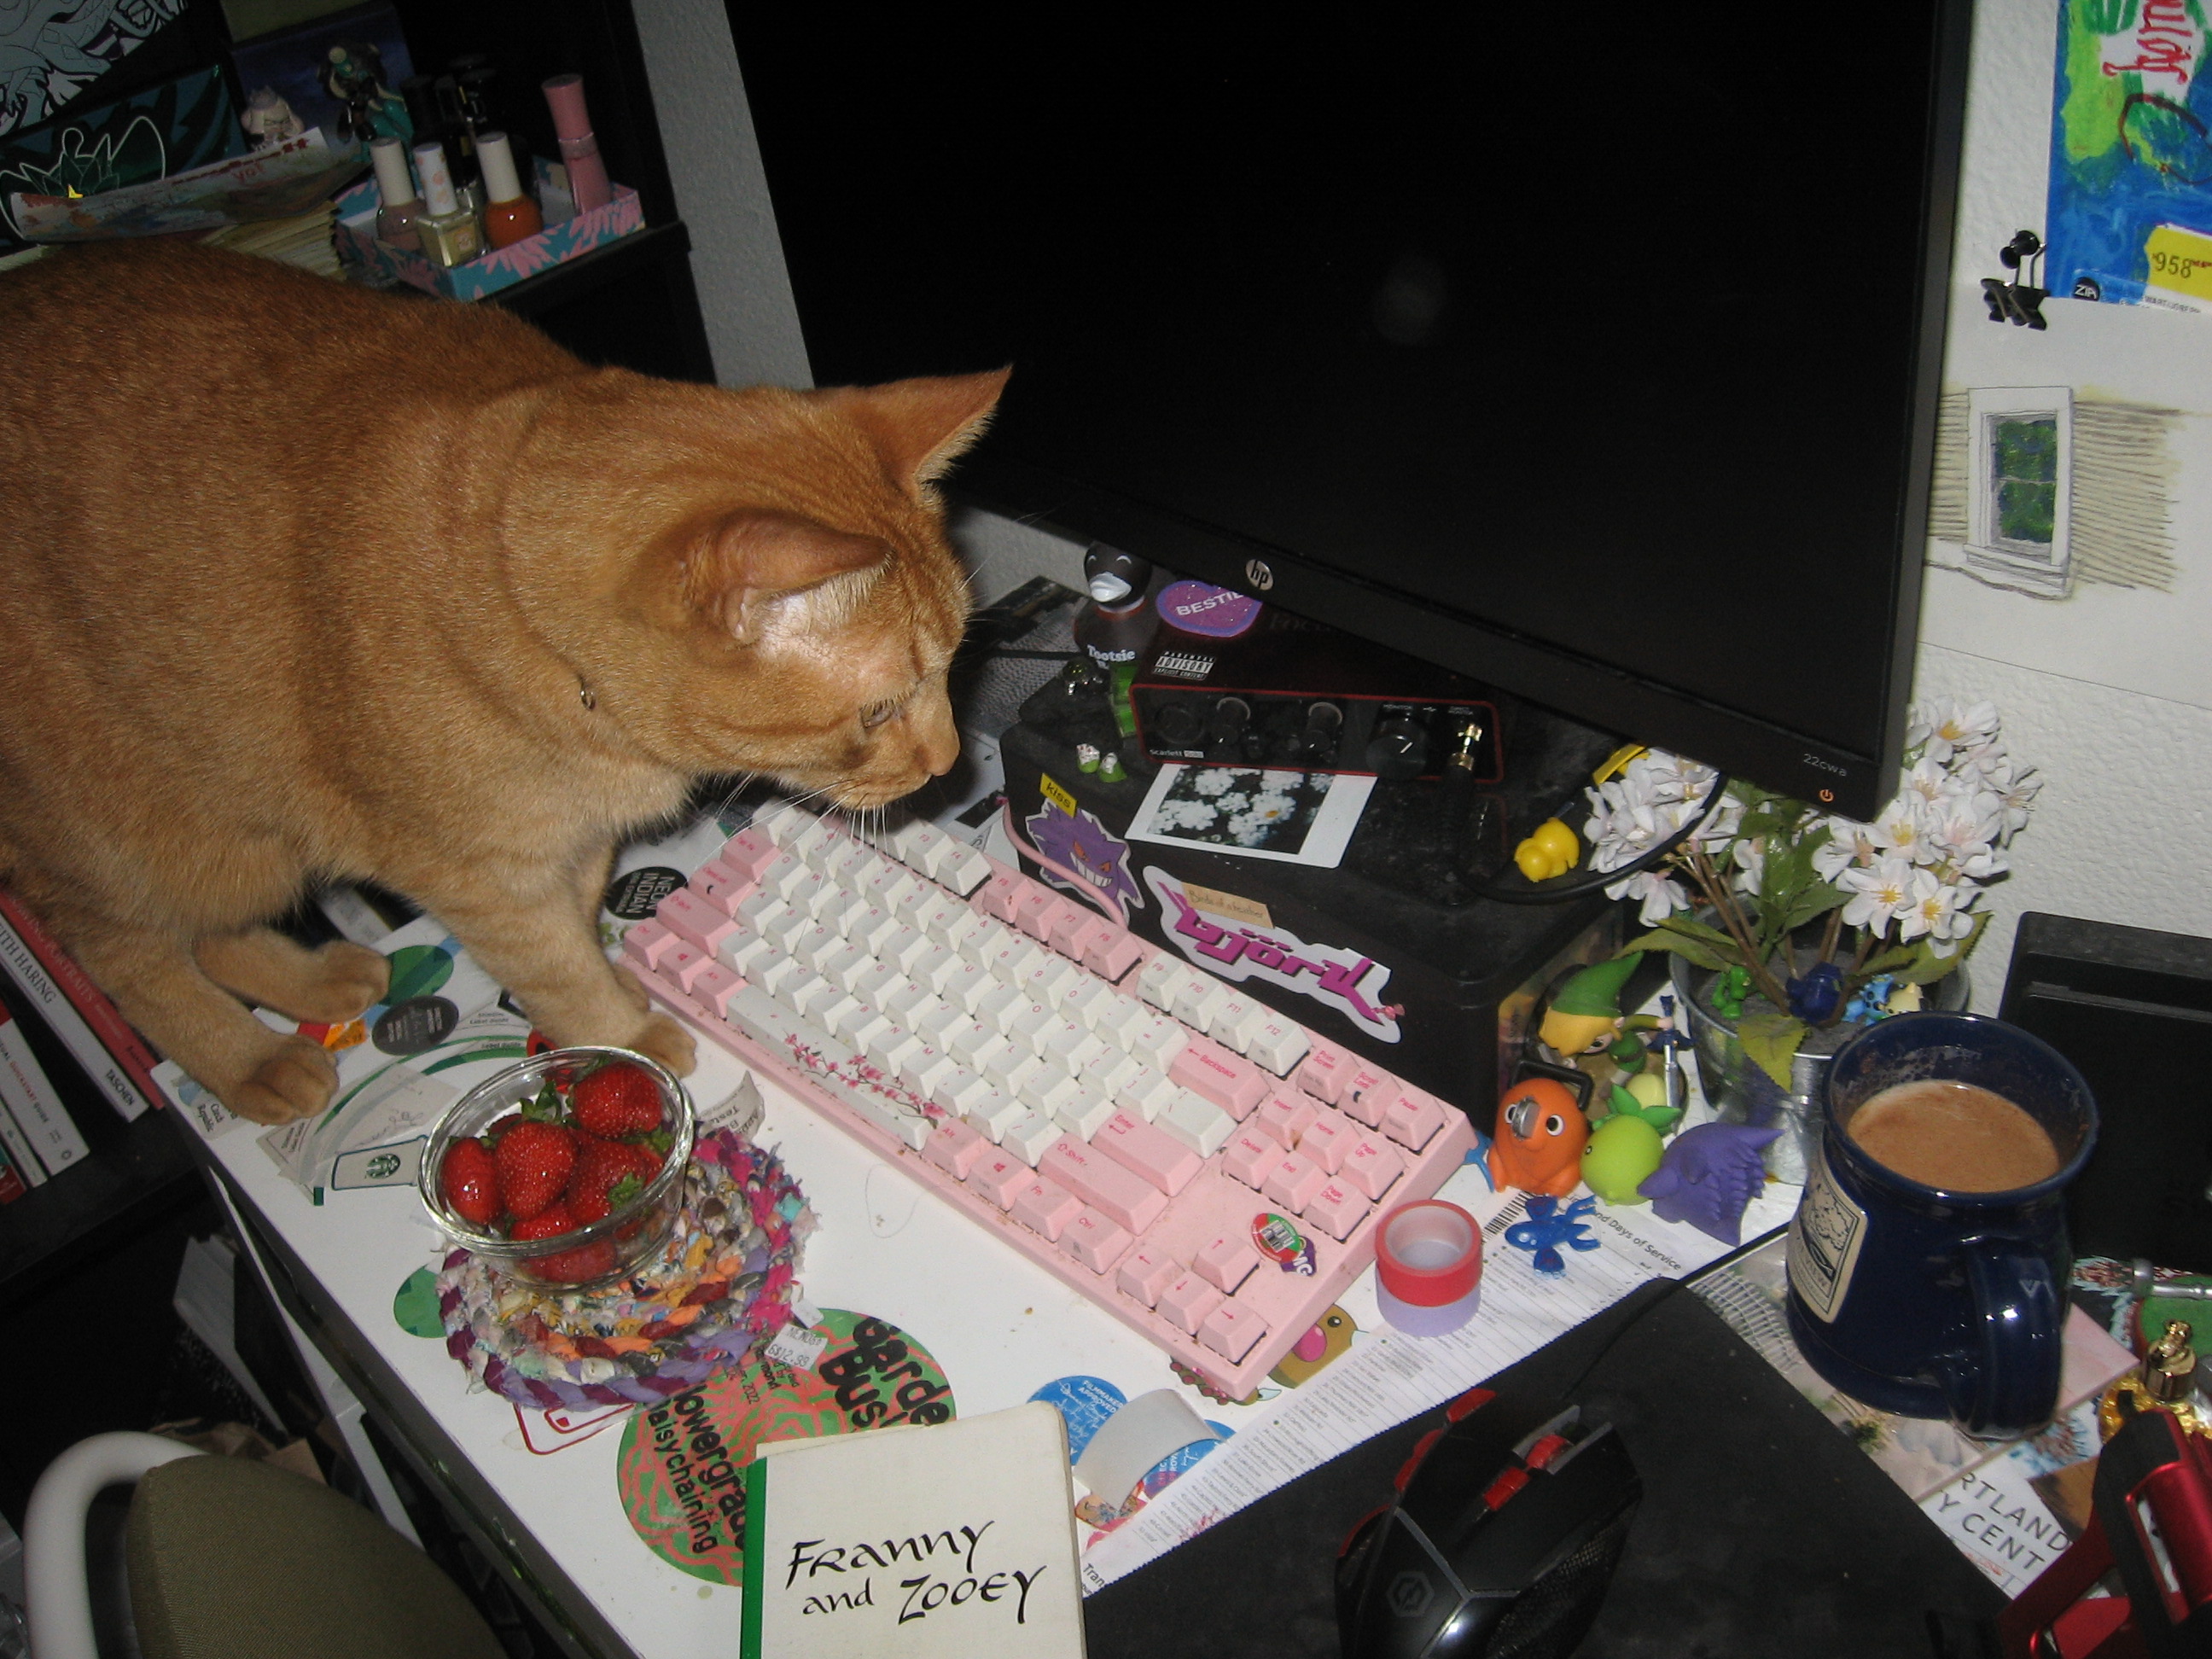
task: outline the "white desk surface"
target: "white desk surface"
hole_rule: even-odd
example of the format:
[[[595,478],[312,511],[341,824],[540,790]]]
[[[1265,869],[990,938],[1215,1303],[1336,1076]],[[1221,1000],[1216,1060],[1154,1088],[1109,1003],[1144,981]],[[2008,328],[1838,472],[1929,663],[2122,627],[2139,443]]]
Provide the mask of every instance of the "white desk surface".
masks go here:
[[[616,1466],[623,1423],[544,1454],[529,1449],[516,1408],[499,1395],[472,1389],[441,1341],[408,1334],[392,1311],[402,1282],[445,1254],[411,1188],[330,1192],[320,1206],[277,1170],[253,1126],[231,1119],[207,1143],[235,1189],[278,1236],[380,1359],[582,1597],[641,1659],[701,1659],[738,1653],[739,1592],[690,1577],[654,1553],[630,1528],[617,1493]],[[1020,1403],[1048,1382],[1074,1374],[1105,1379],[1129,1398],[1176,1383],[1164,1354],[866,1150],[761,1075],[766,1118],[756,1138],[782,1153],[821,1222],[806,1245],[800,1280],[813,1304],[884,1318],[919,1340],[944,1369],[961,1416]],[[1510,1315],[1521,1291],[1488,1280],[1509,1265],[1526,1273],[1525,1258],[1500,1249],[1486,1280],[1485,1309],[1468,1330],[1503,1324],[1458,1361],[1464,1381],[1436,1382],[1431,1399],[1443,1400],[1584,1316],[1562,1305]],[[1294,1407],[1306,1414],[1307,1447],[1319,1395],[1311,1383],[1297,1396],[1239,1408],[1182,1391],[1203,1418],[1240,1432]],[[740,1084],[746,1067],[704,1042],[690,1088],[703,1105],[723,1100]],[[1341,1300],[1362,1328],[1359,1347],[1406,1340],[1365,1334],[1377,1326],[1370,1271]],[[1646,1218],[1638,1226],[1662,1231],[1688,1267],[1723,1253],[1702,1235]],[[1483,1217],[1498,1207],[1479,1173],[1465,1169],[1443,1192]],[[1773,1189],[1746,1219],[1746,1237],[1786,1218],[1795,1190]],[[483,1060],[441,1079],[464,1090],[504,1062]],[[1599,1306],[1643,1277],[1623,1266]],[[1387,1425],[1377,1422],[1341,1441],[1344,1445]],[[1120,1540],[1125,1568],[1135,1536]]]

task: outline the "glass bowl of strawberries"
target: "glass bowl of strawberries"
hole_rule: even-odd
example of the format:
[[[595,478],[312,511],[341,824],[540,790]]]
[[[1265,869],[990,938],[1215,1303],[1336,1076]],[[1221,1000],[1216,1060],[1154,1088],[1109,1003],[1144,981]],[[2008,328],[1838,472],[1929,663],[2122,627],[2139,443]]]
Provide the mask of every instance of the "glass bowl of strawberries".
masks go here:
[[[565,1291],[599,1289],[627,1277],[665,1245],[679,1210],[696,1132],[695,1107],[675,1075],[644,1054],[613,1048],[577,1047],[545,1051],[506,1069],[470,1091],[431,1130],[417,1181],[422,1200],[437,1225],[458,1243],[521,1283]]]

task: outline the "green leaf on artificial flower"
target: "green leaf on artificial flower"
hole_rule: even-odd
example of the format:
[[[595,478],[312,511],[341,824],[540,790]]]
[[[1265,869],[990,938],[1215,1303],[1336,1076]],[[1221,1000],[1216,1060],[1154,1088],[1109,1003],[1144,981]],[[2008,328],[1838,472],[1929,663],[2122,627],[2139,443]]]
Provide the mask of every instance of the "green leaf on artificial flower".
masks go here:
[[[1769,1012],[1746,1015],[1737,1021],[1736,1034],[1746,1054],[1786,1093],[1791,1091],[1792,1060],[1808,1029],[1806,1023],[1789,1014]]]
[[[1712,946],[1702,940],[1685,936],[1662,927],[1634,941],[1626,949],[1636,951],[1668,951],[1681,956],[1696,966],[1715,972],[1723,971],[1729,964]]]
[[[1847,902],[1848,895],[1821,883],[1798,895],[1785,915],[1785,932],[1793,932]]]
[[[1978,940],[1989,920],[1989,913],[1976,915],[1972,929],[1948,955],[1937,956],[1925,938],[1915,943],[1911,961],[1902,968],[1889,970],[1900,983],[1925,985],[1942,979],[1958,969]]]

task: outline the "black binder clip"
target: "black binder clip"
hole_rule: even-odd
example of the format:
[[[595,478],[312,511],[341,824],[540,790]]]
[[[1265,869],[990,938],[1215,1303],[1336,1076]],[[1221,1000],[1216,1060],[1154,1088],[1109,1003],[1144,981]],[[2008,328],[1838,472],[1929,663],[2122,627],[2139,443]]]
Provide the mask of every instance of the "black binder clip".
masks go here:
[[[2031,230],[2021,230],[2001,250],[1999,258],[2006,268],[2018,274],[2010,284],[1996,278],[1984,278],[1981,283],[1991,322],[2008,322],[2040,331],[2048,327],[2040,308],[2048,291],[2029,283],[2039,274],[2039,264],[2045,247],[2039,237]]]

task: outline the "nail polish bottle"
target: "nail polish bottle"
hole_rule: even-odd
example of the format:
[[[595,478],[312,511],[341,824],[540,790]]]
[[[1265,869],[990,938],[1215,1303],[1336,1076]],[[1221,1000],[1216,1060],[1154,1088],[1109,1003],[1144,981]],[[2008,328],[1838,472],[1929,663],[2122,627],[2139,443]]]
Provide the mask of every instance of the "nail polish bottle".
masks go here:
[[[477,218],[460,204],[448,167],[444,146],[434,141],[416,144],[412,154],[421,179],[427,212],[418,213],[415,222],[425,256],[440,266],[452,268],[479,257],[484,251],[483,230]]]
[[[610,203],[612,190],[591,127],[580,76],[573,73],[550,78],[543,83],[568,178],[570,191],[579,214]]]
[[[422,209],[409,168],[406,153],[398,137],[386,136],[375,138],[370,147],[380,199],[375,233],[377,240],[404,251],[421,252],[421,242],[415,222]]]
[[[493,249],[501,248],[539,233],[543,227],[540,211],[535,202],[522,191],[506,133],[487,131],[477,135],[477,149],[488,198],[483,217],[486,237]]]

